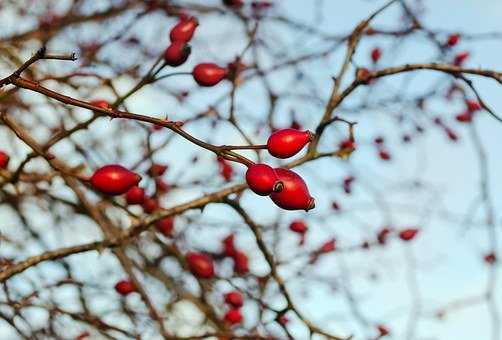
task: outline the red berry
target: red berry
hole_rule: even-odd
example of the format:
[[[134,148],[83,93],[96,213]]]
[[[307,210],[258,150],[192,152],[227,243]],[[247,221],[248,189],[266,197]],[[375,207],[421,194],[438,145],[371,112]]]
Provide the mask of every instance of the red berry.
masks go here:
[[[315,207],[315,202],[314,198],[310,196],[307,186],[301,177],[293,171],[281,168],[277,168],[275,171],[279,179],[283,184],[283,189],[279,192],[275,192],[270,195],[270,197],[275,204],[285,210],[303,210],[307,211]]]
[[[173,232],[174,226],[174,218],[172,217],[164,217],[156,222],[155,225],[157,231],[167,237],[171,237]]]
[[[232,166],[227,161],[223,160],[222,160],[220,161],[219,162],[219,168],[220,174],[224,179],[227,182],[231,181],[234,172]]]
[[[448,128],[446,128],[445,131],[447,134],[448,138],[452,141],[456,141],[458,140],[458,136],[457,135],[452,129]]]
[[[356,76],[357,80],[364,84],[371,84],[375,82],[377,80],[375,79],[371,79],[371,73],[369,69],[364,67],[360,68],[359,67],[356,71]]]
[[[243,318],[241,313],[239,309],[231,309],[225,314],[224,319],[225,321],[231,325],[241,324]]]
[[[417,234],[418,233],[418,229],[413,228],[409,228],[404,230],[399,233],[399,238],[404,241],[409,241],[413,239]]]
[[[389,152],[385,150],[379,150],[379,155],[380,159],[384,160],[385,161],[389,161],[391,158],[391,156]]]
[[[295,220],[289,225],[289,229],[294,232],[301,234],[305,234],[307,232],[308,228],[308,227],[304,221],[302,220]]]
[[[234,262],[234,269],[237,273],[241,274],[245,274],[249,272],[248,259],[247,255],[244,253],[240,251],[236,251],[235,255],[233,256]]]
[[[230,234],[222,241],[223,245],[223,251],[226,256],[230,256],[231,257],[235,256],[237,251],[234,244],[234,240],[235,236],[234,234]]]
[[[145,198],[143,203],[142,205],[144,212],[149,214],[152,213],[159,208],[159,204],[157,200],[154,198]]]
[[[91,105],[101,108],[106,109],[108,109],[110,106],[108,102],[108,101],[102,99],[98,99],[90,102]]]
[[[466,100],[466,104],[468,111],[472,112],[481,110],[482,108],[481,104],[478,101],[474,100]]]
[[[170,188],[170,186],[166,181],[161,178],[156,178],[155,181],[157,192],[164,193],[168,192]]]
[[[144,203],[143,202],[145,197],[145,193],[144,189],[137,186],[133,187],[127,191],[126,196],[126,200],[129,205],[140,204]]]
[[[346,138],[348,139],[344,139],[339,145],[339,149],[344,150],[348,150],[355,149],[355,141],[350,138]]]
[[[125,296],[137,290],[133,282],[129,280],[122,280],[118,282],[117,282],[115,286],[115,290],[120,294],[124,296]]]
[[[326,253],[334,251],[336,248],[336,241],[335,239],[331,239],[323,244],[319,249],[319,252],[322,253]]]
[[[283,184],[278,179],[277,175],[272,167],[265,164],[254,164],[249,166],[246,175],[246,181],[251,190],[257,194],[262,196],[266,196],[274,192],[278,192],[282,190]]]
[[[10,158],[5,152],[1,151],[0,152],[0,168],[2,169],[6,169],[8,165]]]
[[[227,76],[228,70],[217,65],[213,63],[202,63],[195,66],[192,72],[195,81],[201,86],[209,87],[217,84]]]
[[[288,128],[279,130],[271,134],[267,142],[267,148],[269,153],[275,157],[283,159],[288,158],[296,154],[307,144],[312,140],[313,134],[309,131],[303,131],[291,129]]]
[[[379,325],[378,324],[377,329],[379,333],[379,337],[383,337],[389,334],[389,332],[388,328],[384,325]]]
[[[186,62],[191,52],[191,46],[183,42],[175,41],[165,50],[164,57],[165,63],[170,66],[175,67],[179,66]]]
[[[469,52],[465,51],[466,52],[461,52],[456,55],[454,59],[453,64],[455,66],[460,66],[468,59],[470,55]]]
[[[168,168],[168,166],[166,165],[155,163],[153,163],[148,172],[149,175],[153,177],[156,177],[161,176],[165,173]]]
[[[240,7],[244,5],[244,1],[242,0],[223,0],[223,4],[230,7]]]
[[[384,137],[380,136],[379,136],[374,139],[374,143],[377,145],[383,145],[384,143]]]
[[[449,35],[447,42],[447,45],[450,47],[456,46],[460,39],[460,35],[456,33],[454,34]]]
[[[341,210],[340,204],[336,201],[333,201],[331,206],[333,210],[337,211]]]
[[[376,63],[380,60],[382,53],[381,49],[377,47],[375,49],[374,47],[372,51],[371,52],[371,58],[374,63]]]
[[[377,239],[380,244],[383,245],[385,244],[388,237],[391,232],[390,228],[383,228],[378,232],[377,237]]]
[[[225,294],[224,296],[225,302],[233,307],[238,308],[242,307],[243,303],[243,297],[241,293],[237,291],[232,291],[230,292]]]
[[[92,186],[97,190],[103,193],[111,195],[120,195],[126,193],[131,188],[139,183],[141,179],[141,177],[135,173],[119,165],[113,164],[111,165],[106,165],[95,171],[94,175],[90,179]]]
[[[171,29],[170,34],[170,38],[171,42],[183,42],[185,43],[191,40],[194,34],[195,30],[198,25],[197,19],[193,17],[188,17],[190,18],[185,18],[181,20]]]
[[[484,261],[489,264],[494,264],[497,260],[496,254],[492,252],[484,256]]]
[[[473,114],[474,113],[470,111],[466,111],[462,113],[455,116],[456,120],[460,122],[464,122],[467,123],[472,122]]]
[[[204,253],[191,252],[186,255],[186,260],[190,270],[196,277],[208,279],[214,277],[214,267],[212,258]]]

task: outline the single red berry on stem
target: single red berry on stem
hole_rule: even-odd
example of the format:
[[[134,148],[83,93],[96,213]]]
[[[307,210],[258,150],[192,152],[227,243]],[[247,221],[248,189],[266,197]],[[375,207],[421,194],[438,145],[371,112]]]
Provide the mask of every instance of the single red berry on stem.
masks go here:
[[[492,252],[487,254],[483,258],[485,262],[491,265],[492,264],[494,264],[497,260],[497,258],[495,253]]]
[[[226,77],[228,72],[227,68],[223,68],[213,63],[202,63],[195,66],[192,72],[195,81],[201,86],[209,87],[213,86],[217,84]]]
[[[164,60],[166,64],[170,66],[175,67],[179,66],[186,62],[191,52],[191,47],[184,42],[174,41],[165,51],[164,56]]]
[[[382,53],[381,49],[377,47],[376,47],[372,49],[371,54],[371,58],[374,63],[376,63],[380,60]]]
[[[159,203],[156,198],[147,197],[149,198],[145,198],[142,205],[144,212],[149,214],[152,213],[159,208]]]
[[[473,112],[481,110],[482,108],[481,104],[476,100],[466,100],[466,104],[468,111]]]
[[[283,159],[291,157],[298,153],[301,149],[313,139],[313,134],[309,131],[302,131],[288,128],[279,130],[271,134],[267,142],[267,148],[269,153],[274,157]]]
[[[303,234],[307,233],[308,227],[304,221],[302,220],[295,220],[290,223],[289,228],[292,231],[296,233]]]
[[[220,174],[226,182],[228,182],[232,179],[234,171],[232,167],[228,161],[224,160],[219,161],[219,168]]]
[[[385,244],[387,239],[391,232],[391,229],[386,227],[383,227],[377,234],[377,240],[379,244],[383,245]]]
[[[234,262],[234,269],[237,273],[241,274],[245,274],[249,272],[248,258],[246,254],[240,251],[236,251],[235,255],[233,256]]]
[[[456,55],[454,59],[453,64],[455,66],[460,66],[469,58],[470,54],[469,52],[465,51],[466,52],[461,52]]]
[[[208,279],[214,277],[214,266],[212,258],[208,255],[203,253],[191,252],[186,255],[186,260],[190,270],[196,277]]]
[[[171,42],[181,42],[185,43],[191,40],[198,25],[197,19],[193,17],[184,18],[179,21],[170,31],[170,38]]]
[[[455,116],[456,120],[460,122],[468,123],[472,122],[473,116],[473,112],[471,111],[466,111],[462,113]]]
[[[266,164],[253,164],[248,167],[246,174],[246,181],[250,189],[257,194],[262,196],[266,196],[274,192],[278,192],[283,189],[283,184],[279,181],[274,169]]]
[[[332,239],[326,242],[319,248],[319,252],[322,253],[328,253],[334,251],[336,248],[336,239]]]
[[[385,161],[389,161],[391,158],[391,156],[389,152],[385,150],[381,149],[380,151],[379,149],[379,155],[380,159],[384,160]]]
[[[108,101],[101,99],[97,99],[92,101],[91,100],[90,104],[97,107],[101,108],[106,109],[110,108],[110,103],[109,105]]]
[[[0,151],[0,168],[2,169],[6,169],[8,165],[10,158],[8,154],[2,151]]]
[[[225,302],[233,307],[238,308],[242,307],[243,303],[243,297],[241,293],[237,291],[232,291],[230,292],[225,294],[224,296]]]
[[[233,234],[231,234],[229,235],[223,239],[222,243],[223,245],[223,251],[224,255],[232,257],[235,256],[235,255],[237,251],[234,244],[235,235]]]
[[[165,173],[168,168],[168,166],[163,164],[155,163],[153,163],[148,171],[148,174],[153,177],[156,177],[161,176]]]
[[[126,196],[126,200],[129,205],[142,204],[145,198],[145,193],[144,189],[137,186],[133,187],[127,191]]]
[[[460,39],[460,35],[457,33],[449,35],[449,36],[447,40],[447,44],[449,47],[453,47],[453,46],[457,45]]]
[[[307,211],[315,207],[315,200],[310,194],[307,186],[302,178],[297,174],[291,170],[281,168],[277,168],[275,171],[279,179],[283,184],[283,189],[279,192],[275,192],[270,195],[270,197],[275,204],[281,208],[287,210],[303,210]]]
[[[400,232],[399,233],[399,238],[404,241],[409,241],[413,239],[417,235],[418,231],[418,229],[413,228],[410,228],[403,230]]]
[[[174,228],[174,218],[170,216],[169,217],[165,217],[159,220],[155,223],[156,230],[160,233],[167,237],[172,237],[173,232]]]
[[[225,314],[224,319],[225,321],[231,325],[236,325],[241,323],[243,319],[242,315],[239,309],[231,309]]]
[[[120,165],[114,164],[104,166],[95,171],[90,180],[93,187],[97,190],[105,194],[112,195],[120,195],[126,193],[131,188],[137,185],[140,181],[141,177],[135,173],[127,169]]]
[[[129,280],[122,280],[118,282],[117,282],[114,288],[119,294],[125,296],[137,290],[133,282]]]

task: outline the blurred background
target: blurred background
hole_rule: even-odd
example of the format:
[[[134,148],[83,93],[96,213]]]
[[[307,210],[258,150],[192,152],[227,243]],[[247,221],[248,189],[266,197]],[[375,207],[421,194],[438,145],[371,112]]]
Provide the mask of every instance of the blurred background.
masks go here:
[[[334,115],[354,123],[355,150],[347,158],[323,157],[295,167],[316,199],[316,208],[306,213],[281,210],[268,199],[247,190],[231,195],[260,227],[264,241],[301,317],[291,309],[285,314],[289,321],[280,323],[278,312],[287,305],[252,231],[235,210],[223,202],[214,202],[201,209],[188,209],[175,216],[174,235],[167,237],[151,228],[122,247],[146,293],[172,336],[189,339],[220,332],[251,338],[310,339],[308,321],[329,334],[356,339],[501,339],[498,246],[502,198],[501,123],[484,109],[475,110],[471,123],[455,118],[480,100],[496,114],[502,106],[500,84],[492,79],[466,74],[464,78],[427,69],[379,78],[351,93],[335,110]],[[201,140],[216,145],[264,144],[273,129],[291,127],[315,131],[327,104],[347,50],[347,37],[358,24],[384,5],[386,1],[244,1],[244,6],[229,6],[219,0],[161,1],[101,0],[1,0],[0,5],[0,78],[7,77],[43,45],[52,53],[77,53],[78,61],[41,60],[23,75],[57,92],[89,102],[100,98],[114,104],[139,82],[169,45],[169,32],[182,14],[195,16],[199,21],[188,62],[176,68],[165,68],[161,74],[191,72],[196,63],[212,62],[224,67],[239,58],[244,68],[235,82],[225,81],[211,88],[199,87],[189,74],[172,75],[141,88],[119,104],[122,110],[185,123],[183,129]],[[193,144],[168,129],[153,129],[151,124],[122,119],[96,118],[91,110],[65,104],[31,91],[8,86],[0,89],[0,111],[8,113],[42,145],[60,132],[92,119],[87,129],[80,128],[51,146],[50,153],[88,175],[104,164],[119,163],[143,175],[141,186],[166,209],[244,182],[245,166],[230,162],[231,173],[225,175],[214,153]],[[101,249],[41,263],[3,282],[0,291],[0,339],[83,339],[162,339],[139,293],[121,297],[113,286],[127,275],[113,251]],[[397,1],[372,20],[360,41],[342,83],[342,90],[353,81],[357,69],[379,70],[406,64],[452,64],[465,52],[461,67],[501,71],[501,2],[493,0]],[[15,172],[22,164],[22,172],[40,175],[38,180],[3,181],[0,190],[0,268],[51,250],[104,239],[100,226],[80,206],[75,194],[42,157],[26,158],[32,150],[4,124],[0,128],[0,148],[11,157],[7,172]],[[82,185],[83,193],[120,231],[146,217],[140,206],[127,207],[123,198],[103,197]],[[209,253],[215,261],[216,279],[198,280],[187,271],[182,259],[189,250]],[[231,328],[219,323],[226,311],[223,294],[236,288],[244,295],[243,322]],[[349,136],[347,124],[335,122],[325,130],[319,142],[319,152],[335,152]],[[222,240],[230,234],[249,260],[249,273],[235,273],[232,260],[222,255]],[[287,164],[263,152],[244,150],[241,155],[275,166]],[[163,191],[148,172],[152,164],[169,165],[162,179],[169,188]],[[302,220],[309,228],[303,237],[289,229],[293,220]],[[319,254],[320,246],[336,239],[336,250]],[[403,240],[399,233],[404,230],[418,230],[413,239]],[[447,43],[458,34],[458,43]]]

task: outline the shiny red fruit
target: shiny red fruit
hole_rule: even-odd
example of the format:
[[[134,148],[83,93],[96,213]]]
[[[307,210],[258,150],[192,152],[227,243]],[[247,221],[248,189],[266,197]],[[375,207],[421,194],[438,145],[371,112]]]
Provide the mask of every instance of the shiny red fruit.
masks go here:
[[[239,324],[242,322],[243,318],[241,313],[239,309],[231,309],[225,314],[224,319],[225,321],[231,325],[234,325]]]
[[[378,62],[380,60],[382,53],[381,49],[379,48],[374,48],[371,52],[371,58],[374,63]]]
[[[142,205],[144,212],[149,214],[152,213],[159,208],[159,204],[157,200],[153,198],[147,197],[149,198],[145,198],[143,203]]]
[[[242,307],[243,303],[243,297],[241,293],[237,291],[232,291],[230,292],[225,294],[224,296],[225,302],[233,307],[238,308]]]
[[[246,181],[250,189],[257,194],[262,196],[266,196],[274,192],[278,192],[282,190],[283,184],[279,181],[274,169],[266,164],[253,164],[248,167],[246,174]]]
[[[336,248],[336,241],[335,239],[331,239],[323,244],[319,249],[319,252],[322,253],[326,253],[334,251]]]
[[[2,169],[6,169],[8,165],[10,158],[5,152],[1,151],[0,152],[0,168]]]
[[[289,226],[289,229],[295,233],[304,234],[307,232],[308,228],[308,227],[304,221],[302,220],[293,220]]]
[[[237,251],[234,244],[235,235],[234,234],[230,234],[222,241],[223,247],[223,253],[227,256],[234,257]]]
[[[171,29],[170,34],[170,38],[171,42],[183,42],[185,43],[191,40],[198,25],[197,19],[193,17],[188,17],[190,18],[185,18],[181,20]]]
[[[196,277],[208,279],[214,277],[214,266],[212,258],[204,253],[191,252],[186,255],[186,260],[190,270]]]
[[[233,256],[234,262],[234,271],[240,274],[245,274],[249,272],[248,259],[247,255],[244,253],[240,251],[236,251],[235,255]]]
[[[141,177],[135,173],[127,169],[120,165],[113,164],[111,165],[106,165],[95,171],[94,175],[91,177],[90,182],[95,189],[105,194],[112,195],[120,195],[126,193],[131,188],[139,183],[141,179]]]
[[[161,176],[165,173],[168,168],[168,166],[166,165],[157,163],[153,163],[149,170],[148,169],[148,174],[153,177],[156,177]]]
[[[404,230],[399,233],[399,238],[404,241],[409,241],[413,239],[417,234],[418,233],[418,229],[413,228],[409,228]]]
[[[481,104],[478,101],[474,100],[466,100],[466,105],[468,110],[472,112],[481,110],[482,108]]]
[[[110,105],[107,100],[98,99],[90,102],[91,105],[95,106],[100,108],[107,109],[111,106]]]
[[[191,52],[191,47],[184,42],[174,41],[165,51],[164,56],[164,60],[166,64],[170,66],[175,67],[179,66],[186,62]]]
[[[291,157],[298,153],[302,148],[312,140],[313,134],[309,131],[302,131],[288,128],[279,130],[271,134],[267,142],[267,147],[268,151],[272,156],[283,159]]]
[[[472,122],[473,116],[473,112],[469,111],[465,111],[467,112],[464,112],[455,116],[455,118],[457,121],[467,123]]]
[[[281,168],[277,168],[275,171],[279,179],[284,185],[283,189],[279,192],[275,192],[270,195],[270,197],[275,204],[285,210],[303,210],[307,211],[315,207],[315,202],[314,198],[310,196],[307,186],[301,177],[293,171]]]
[[[133,187],[127,191],[126,196],[126,200],[129,205],[142,204],[145,198],[145,193],[144,189],[137,186]]]
[[[227,76],[228,70],[217,65],[213,63],[202,63],[195,66],[192,72],[195,81],[201,86],[209,87],[217,84]]]
[[[460,39],[460,35],[458,34],[452,34],[448,37],[447,41],[447,45],[450,47],[454,47],[453,46],[457,45]]]
[[[172,217],[164,217],[156,222],[155,225],[157,231],[167,237],[171,237],[174,229],[174,218]]]
[[[125,296],[137,290],[133,282],[129,280],[122,280],[118,282],[117,282],[115,286],[115,290],[120,294],[124,296]]]
[[[466,52],[461,52],[456,55],[454,59],[453,64],[455,66],[460,66],[469,58],[470,54],[471,53],[464,51]]]

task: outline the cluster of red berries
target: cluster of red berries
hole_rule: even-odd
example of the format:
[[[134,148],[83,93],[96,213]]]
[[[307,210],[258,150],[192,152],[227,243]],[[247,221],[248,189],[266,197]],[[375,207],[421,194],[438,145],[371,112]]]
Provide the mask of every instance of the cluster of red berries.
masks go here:
[[[231,325],[236,325],[242,323],[243,317],[240,310],[244,303],[242,294],[235,290],[230,292],[229,292],[224,295],[224,299],[225,303],[229,306],[229,310],[226,313],[224,317],[225,322]]]
[[[403,241],[407,242],[412,240],[415,238],[419,231],[417,228],[406,228],[401,230],[400,230],[397,235]],[[378,243],[382,245],[386,244],[388,238],[393,232],[392,228],[387,227],[383,227],[377,234],[377,239]]]
[[[186,62],[191,52],[191,48],[188,43],[193,37],[199,21],[196,18],[183,16],[175,26],[171,30],[169,35],[171,43],[166,49],[164,53],[164,60],[166,64],[172,67],[178,67]],[[213,86],[217,84],[226,77],[228,73],[228,69],[219,66],[213,63],[202,63],[197,65],[193,68],[192,75],[195,81],[201,86]]]
[[[459,114],[455,117],[457,121],[464,123],[468,123],[472,122],[473,117],[475,112],[476,112],[482,109],[482,108],[479,102],[475,100],[466,100],[466,108],[464,112],[460,114]]]
[[[303,179],[296,173],[288,169],[282,168],[273,169],[268,164],[250,164],[246,173],[246,181],[251,190],[257,194],[263,196],[269,196],[276,205],[287,210],[303,210],[307,211],[315,207],[315,200],[310,194],[307,186]],[[267,142],[267,150],[274,157],[283,159],[291,157],[295,155],[307,145],[313,138],[313,134],[309,131],[302,131],[288,128],[279,130],[271,134]]]

